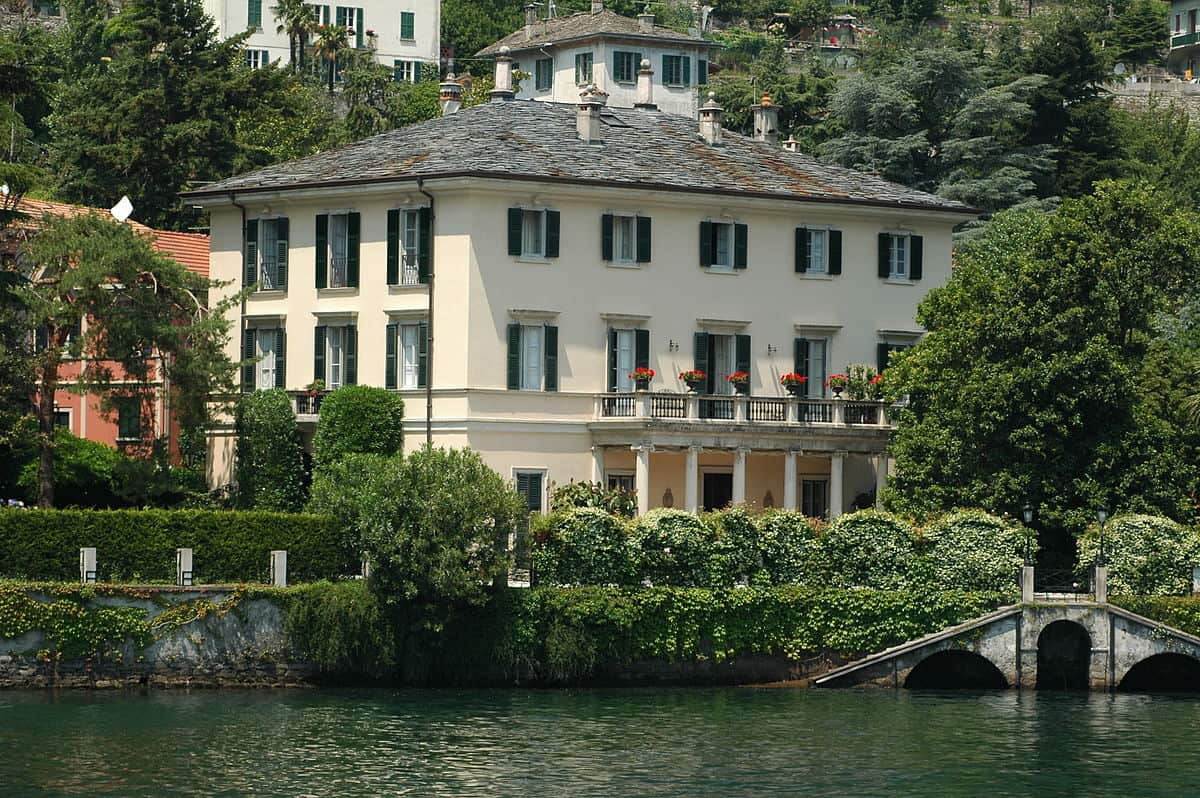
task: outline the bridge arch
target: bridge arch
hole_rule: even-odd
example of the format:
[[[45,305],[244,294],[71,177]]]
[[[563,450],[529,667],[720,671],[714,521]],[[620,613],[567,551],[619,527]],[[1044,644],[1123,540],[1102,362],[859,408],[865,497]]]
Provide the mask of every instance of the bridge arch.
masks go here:
[[[1007,689],[1010,685],[1000,669],[987,658],[977,653],[960,649],[947,649],[932,654],[919,662],[909,673],[904,682],[906,689],[976,690]]]
[[[1040,690],[1086,690],[1090,688],[1091,637],[1085,626],[1073,620],[1056,620],[1046,625],[1039,634],[1037,644],[1037,671],[1036,688]]]
[[[1118,690],[1124,692],[1200,692],[1200,659],[1190,655],[1176,652],[1165,652],[1150,656],[1139,661],[1130,668],[1118,686]]]

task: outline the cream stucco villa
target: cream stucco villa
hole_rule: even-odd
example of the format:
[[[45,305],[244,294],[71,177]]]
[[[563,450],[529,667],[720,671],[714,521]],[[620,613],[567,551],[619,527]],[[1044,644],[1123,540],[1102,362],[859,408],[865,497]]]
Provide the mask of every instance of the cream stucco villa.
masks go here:
[[[851,362],[873,363],[922,335],[913,318],[920,297],[951,274],[951,229],[974,214],[961,204],[816,161],[775,142],[772,106],[758,107],[755,139],[721,130],[722,112],[710,98],[695,119],[655,109],[649,59],[642,61],[639,108],[610,108],[602,91],[588,91],[574,104],[514,99],[508,53],[500,52],[493,102],[459,110],[457,83],[443,83],[444,116],[331,151],[225,180],[188,195],[211,212],[211,274],[234,290],[254,285],[237,322],[237,355],[257,362],[243,371],[244,390],[277,386],[291,391],[302,427],[315,429],[319,399],[302,390],[317,379],[329,387],[358,382],[398,391],[405,400],[406,449],[425,444],[473,448],[518,485],[533,509],[545,508],[551,483],[593,479],[637,489],[640,511],[661,505],[696,510],[742,501],[832,516],[870,497],[886,476],[887,408],[829,398],[824,377]],[[215,485],[232,480],[232,433],[220,428],[211,437],[210,478]],[[788,398],[778,379],[792,370],[808,375],[807,396]],[[638,392],[628,375],[638,365],[656,370],[649,391]],[[709,376],[692,394],[676,375],[697,367]],[[749,372],[749,396],[736,396],[724,375]]]

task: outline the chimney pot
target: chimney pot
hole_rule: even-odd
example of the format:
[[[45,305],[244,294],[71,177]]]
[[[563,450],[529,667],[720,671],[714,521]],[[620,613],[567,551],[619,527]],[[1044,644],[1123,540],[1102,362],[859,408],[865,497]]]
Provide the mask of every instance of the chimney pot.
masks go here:
[[[525,18],[525,38],[527,41],[532,39],[534,34],[534,30],[537,20],[536,4],[530,3],[524,6]]]
[[[591,14],[598,14],[604,10],[604,4],[603,0],[591,0]]]
[[[511,49],[507,45],[500,47],[499,54],[495,60],[495,88],[489,93],[492,102],[513,100],[514,96],[512,77],[512,59],[510,55]]]
[[[577,107],[577,133],[579,138],[586,143],[593,144],[601,144],[601,112],[607,101],[608,94],[593,84],[585,88],[580,95],[580,101]]]
[[[711,146],[720,146],[722,142],[722,136],[723,108],[715,101],[715,92],[709,92],[707,102],[699,110],[699,131],[703,139]]]
[[[446,80],[440,84],[439,103],[443,116],[452,114],[457,112],[461,106],[462,85],[455,80],[455,76],[452,72],[447,74]]]
[[[639,24],[639,31],[645,33],[652,33],[655,26],[655,15],[649,11],[649,5],[637,17]]]
[[[773,144],[778,141],[778,119],[779,107],[772,104],[770,94],[763,94],[760,103],[752,107],[753,127],[753,139]]]
[[[793,152],[799,152],[798,144],[800,143],[796,141],[793,136],[789,135],[789,138],[783,143],[783,147],[786,151]]]
[[[653,87],[652,78],[654,73],[649,59],[642,59],[639,66],[637,81],[637,100],[634,107],[638,109],[649,110],[657,110],[657,106],[653,101]]]

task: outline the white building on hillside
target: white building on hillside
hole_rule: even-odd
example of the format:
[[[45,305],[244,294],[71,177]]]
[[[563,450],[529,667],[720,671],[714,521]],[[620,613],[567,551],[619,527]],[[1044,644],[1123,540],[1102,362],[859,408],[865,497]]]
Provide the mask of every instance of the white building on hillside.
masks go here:
[[[279,387],[291,392],[302,428],[314,431],[320,397],[303,389],[317,379],[329,387],[359,382],[398,391],[405,401],[405,445],[471,446],[524,493],[532,509],[545,509],[550,483],[589,479],[637,489],[639,510],[665,505],[696,511],[741,501],[831,516],[871,499],[887,475],[888,408],[834,398],[824,381],[853,361],[885,366],[889,351],[913,344],[923,334],[913,318],[920,298],[951,275],[951,229],[976,215],[967,206],[853,171],[823,164],[774,142],[771,105],[754,108],[758,140],[722,130],[722,110],[709,100],[695,119],[654,109],[652,75],[642,74],[645,103],[635,110],[610,108],[597,90],[570,104],[513,100],[507,55],[500,54],[493,102],[459,110],[459,84],[443,84],[444,116],[330,151],[228,179],[187,195],[211,212],[211,275],[232,290],[254,286],[239,318],[235,356],[254,362],[243,373],[244,390]],[[233,431],[215,430],[210,442],[210,480],[219,486],[233,479]],[[788,396],[779,378],[794,371],[808,378],[801,396]],[[656,371],[648,390],[639,390],[631,375],[637,366]],[[678,375],[693,368],[706,374],[692,393]],[[745,396],[725,377],[740,371],[750,378]]]
[[[422,64],[440,65],[440,0],[356,0],[355,5],[310,4],[315,24],[339,24],[352,29],[351,45],[360,49],[370,46],[373,33],[377,60],[393,69],[397,79],[413,81],[420,78]],[[286,64],[291,59],[287,33],[277,31],[280,24],[274,10],[277,0],[204,0],[205,10],[215,21],[219,36],[225,39],[252,29],[244,47],[247,66],[257,68],[276,61]]]

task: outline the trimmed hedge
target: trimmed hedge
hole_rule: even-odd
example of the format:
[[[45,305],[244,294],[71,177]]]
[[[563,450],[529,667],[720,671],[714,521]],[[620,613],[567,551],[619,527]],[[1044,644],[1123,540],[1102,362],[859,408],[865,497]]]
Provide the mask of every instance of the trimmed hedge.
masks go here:
[[[0,510],[0,578],[78,581],[78,549],[96,546],[100,581],[174,582],[176,547],[194,548],[196,582],[227,583],[266,580],[270,550],[287,549],[289,581],[300,582],[340,576],[358,571],[358,560],[344,547],[341,534],[329,517],[259,511],[153,510]]]
[[[1200,531],[1161,517],[1132,514],[1112,518],[1104,529],[1109,594],[1142,595],[1186,595],[1192,592],[1192,567],[1200,564]],[[1099,527],[1092,524],[1078,540],[1078,569],[1082,570],[1092,565],[1099,555]]]

